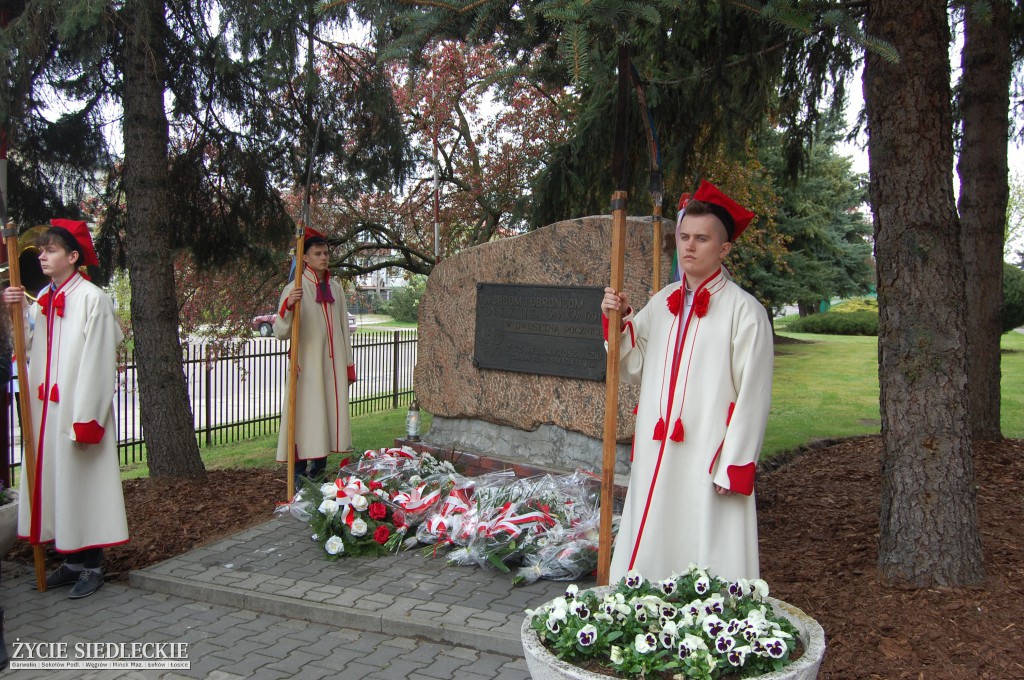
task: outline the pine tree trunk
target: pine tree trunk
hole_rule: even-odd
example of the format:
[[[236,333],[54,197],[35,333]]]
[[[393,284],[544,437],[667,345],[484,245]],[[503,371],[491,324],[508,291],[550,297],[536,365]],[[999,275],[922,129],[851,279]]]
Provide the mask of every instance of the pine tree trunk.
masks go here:
[[[901,59],[894,64],[869,51],[864,72],[864,92],[869,130],[870,192],[874,213],[879,309],[879,362],[883,447],[879,559],[880,572],[889,583],[917,586],[962,585],[979,582],[984,575],[976,506],[968,414],[964,274],[952,185],[953,158],[946,4],[930,0],[870,0],[865,31],[894,45]]]
[[[166,57],[163,47],[166,29],[163,0],[148,0],[128,5],[136,11],[125,14],[124,73],[124,99],[125,190],[127,209],[126,251],[131,283],[131,313],[139,377],[141,420],[145,435],[150,476],[199,477],[206,475],[195,437],[178,333],[179,319],[174,291],[173,258],[170,242],[168,155],[168,126],[164,105]]]
[[[1010,101],[1009,94],[1012,61],[1010,51],[1010,7],[1008,2],[995,2],[991,22],[978,21],[970,11],[966,12],[965,44],[962,53],[963,83],[960,96],[960,107],[963,120],[963,138],[958,170],[961,185],[959,204],[963,258],[970,294],[966,312],[970,423],[972,437],[1000,440],[1000,342],[1001,332],[1003,253],[1007,204],[1009,193],[1007,157]]]

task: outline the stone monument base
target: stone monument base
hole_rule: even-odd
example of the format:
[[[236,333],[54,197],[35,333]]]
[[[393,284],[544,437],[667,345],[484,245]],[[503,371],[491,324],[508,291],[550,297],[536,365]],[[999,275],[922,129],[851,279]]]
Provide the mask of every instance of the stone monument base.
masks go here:
[[[401,438],[395,440],[396,445],[406,445],[460,465],[469,476],[510,468],[520,477],[549,473],[561,474],[578,469],[590,472],[600,478],[604,444],[599,440],[549,424],[543,425],[535,431],[527,431],[474,419],[446,418],[434,415],[430,431],[422,437],[422,441],[414,442]],[[617,495],[623,495],[628,482],[630,445],[618,444],[617,449],[616,478]]]

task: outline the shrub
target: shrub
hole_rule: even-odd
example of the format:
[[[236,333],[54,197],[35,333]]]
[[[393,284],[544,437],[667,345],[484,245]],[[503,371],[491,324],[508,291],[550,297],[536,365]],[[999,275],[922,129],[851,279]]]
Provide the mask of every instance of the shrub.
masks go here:
[[[384,312],[397,321],[411,323],[418,322],[418,313],[419,303],[425,288],[425,276],[414,276],[405,287],[393,289],[391,300],[387,304]]]
[[[860,297],[862,298],[852,298],[833,305],[829,311],[837,313],[848,313],[866,311],[878,314],[878,304],[876,298]]]
[[[1012,265],[1004,263],[1003,280],[1003,294],[1004,298],[1002,314],[1002,333],[1007,332],[1024,325],[1024,271]]]
[[[825,334],[838,335],[862,335],[866,336],[877,335],[878,331],[878,312],[862,310],[850,312],[836,312],[830,311],[825,313],[812,315],[790,321],[785,329],[791,332]]]

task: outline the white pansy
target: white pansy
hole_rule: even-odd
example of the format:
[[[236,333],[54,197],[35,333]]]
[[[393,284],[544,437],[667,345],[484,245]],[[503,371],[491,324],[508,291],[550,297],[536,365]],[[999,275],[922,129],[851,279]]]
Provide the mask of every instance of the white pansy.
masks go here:
[[[651,633],[647,633],[645,634],[637,634],[634,641],[634,647],[636,651],[642,654],[647,654],[655,650],[656,648],[657,641]]]
[[[750,585],[754,588],[757,598],[762,600],[768,597],[769,593],[769,588],[767,582],[762,579],[755,579],[750,581]]]
[[[577,632],[577,639],[580,644],[584,646],[590,646],[597,640],[597,628],[591,624],[587,624]]]
[[[546,622],[547,628],[552,632],[557,634],[561,629],[561,621],[555,618],[549,617]]]
[[[639,588],[643,582],[643,578],[638,570],[633,569],[628,571],[625,577],[625,583],[627,587],[634,589]]]
[[[610,650],[610,660],[613,664],[617,665],[621,665],[624,661],[621,647],[616,646],[612,646]]]
[[[706,594],[710,589],[710,582],[709,578],[705,574],[696,580],[694,584],[694,589],[697,594],[702,595]]]
[[[715,639],[715,650],[721,654],[729,653],[735,646],[735,639],[727,634],[720,634]]]
[[[571,599],[575,598],[579,590],[578,585],[574,584],[570,584],[566,589],[565,594],[566,599]]]
[[[714,639],[725,630],[726,623],[715,614],[709,614],[703,621],[701,625],[704,632],[708,637]]]
[[[574,600],[569,607],[570,611],[581,620],[589,619],[590,613],[589,609],[584,602]]]
[[[565,621],[569,605],[567,600],[563,597],[558,597],[551,601],[549,606],[552,613],[558,618]]]
[[[602,611],[594,614],[593,616],[594,620],[602,622],[609,623],[613,622],[613,617],[607,613]]]
[[[735,647],[726,654],[726,659],[732,666],[737,667],[741,666],[745,663],[746,657],[752,649],[748,646],[742,646],[740,647]]]
[[[338,487],[333,483],[324,484],[320,487],[320,491],[324,499],[334,499],[337,497]]]
[[[364,511],[368,507],[369,503],[368,499],[363,495],[357,495],[352,498],[351,503],[352,507],[357,511]]]
[[[666,595],[672,595],[676,591],[677,587],[675,576],[659,581],[657,584],[658,588]]]
[[[344,552],[344,542],[339,536],[332,536],[327,539],[324,547],[326,552],[331,555],[337,555]]]
[[[356,518],[352,523],[350,530],[353,536],[360,537],[366,534],[368,528],[366,523],[363,519]]]
[[[333,517],[339,509],[339,505],[335,500],[329,499],[324,499],[317,510],[322,514],[328,517]]]

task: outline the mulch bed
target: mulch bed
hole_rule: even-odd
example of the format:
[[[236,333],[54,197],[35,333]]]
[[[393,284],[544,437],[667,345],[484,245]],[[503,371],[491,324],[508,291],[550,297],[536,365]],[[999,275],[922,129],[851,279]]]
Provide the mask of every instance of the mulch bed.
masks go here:
[[[954,678],[1024,678],[1024,506],[1020,500],[1024,471],[1024,440],[975,443],[978,502],[987,577],[981,586],[972,588],[897,589],[884,585],[876,571],[881,441],[877,435],[833,442],[785,458],[760,477],[758,486],[762,574],[772,588],[772,594],[805,610],[823,625],[829,642],[820,678],[912,678],[916,680]],[[125,581],[130,570],[144,567],[269,519],[285,491],[284,469],[212,470],[204,481],[135,479],[124,484],[132,542],[107,551],[108,576]],[[11,551],[10,558],[31,562],[28,547],[22,542]]]

